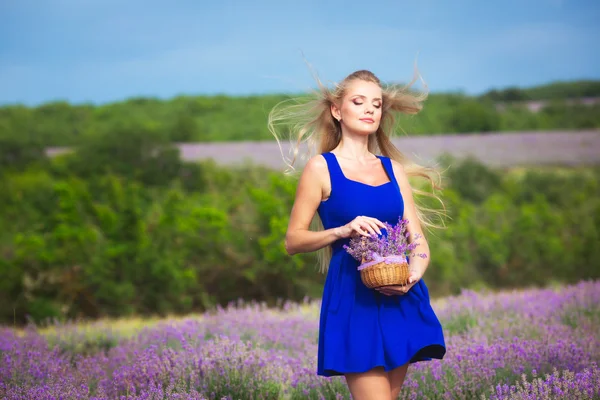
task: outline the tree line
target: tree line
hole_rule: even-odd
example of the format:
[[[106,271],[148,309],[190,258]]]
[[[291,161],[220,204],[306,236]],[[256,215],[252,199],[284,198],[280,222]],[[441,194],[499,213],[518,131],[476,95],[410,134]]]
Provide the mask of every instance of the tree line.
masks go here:
[[[273,94],[269,95],[238,97],[220,96],[180,96],[167,100],[152,98],[132,98],[125,101],[101,105],[83,104],[71,104],[59,101],[44,104],[34,107],[15,105],[0,107],[0,149],[10,149],[26,144],[30,148],[41,148],[79,145],[109,132],[138,129],[142,125],[149,125],[160,132],[171,142],[201,142],[255,140],[272,140],[274,136],[267,130],[266,121],[269,110],[280,101],[286,100],[297,95]],[[432,93],[425,103],[423,111],[417,115],[404,117],[400,121],[401,129],[411,135],[425,135],[499,131],[591,129],[600,127],[600,103],[585,105],[570,101],[575,97],[598,96],[600,92],[600,82],[584,81],[551,84],[527,89],[509,88],[501,90],[492,90],[479,96],[470,96],[459,93]],[[540,112],[531,111],[519,101],[536,99],[551,100]]]

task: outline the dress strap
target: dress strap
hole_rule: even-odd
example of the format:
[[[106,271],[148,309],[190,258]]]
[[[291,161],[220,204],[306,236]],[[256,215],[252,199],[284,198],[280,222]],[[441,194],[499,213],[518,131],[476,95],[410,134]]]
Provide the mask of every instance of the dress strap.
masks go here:
[[[339,182],[344,176],[340,166],[334,154],[330,152],[321,154],[326,160],[330,176],[331,186],[333,193],[334,186],[337,186],[337,182]]]
[[[390,158],[385,156],[378,156],[380,155],[376,156],[381,159],[384,168],[393,184],[399,192],[401,192],[397,181],[394,173],[392,164]]]

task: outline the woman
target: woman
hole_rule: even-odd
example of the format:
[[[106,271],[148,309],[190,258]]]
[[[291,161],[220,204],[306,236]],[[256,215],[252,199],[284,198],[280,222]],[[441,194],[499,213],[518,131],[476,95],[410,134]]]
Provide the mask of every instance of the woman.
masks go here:
[[[290,255],[328,249],[328,255],[323,261],[327,274],[321,306],[318,352],[318,374],[324,376],[344,375],[353,399],[394,399],[398,396],[410,363],[444,357],[445,343],[441,326],[431,307],[427,288],[422,278],[429,264],[429,247],[423,235],[422,225],[434,226],[426,216],[436,211],[417,206],[412,193],[425,193],[410,187],[408,176],[429,177],[426,168],[415,166],[411,169],[389,138],[394,122],[394,112],[414,114],[420,110],[423,97],[418,97],[401,88],[383,88],[378,78],[370,71],[360,70],[349,75],[332,92],[320,84],[319,98],[307,103],[275,108],[270,114],[269,127],[276,137],[275,123],[298,117],[302,120],[291,127],[299,134],[298,143],[307,138],[320,141],[319,154],[308,160],[300,178],[285,240],[285,248]],[[394,225],[400,216],[408,219],[409,242],[419,235],[419,244],[413,253],[425,253],[427,258],[411,257],[411,274],[408,285],[370,289],[361,282],[357,262],[342,247],[352,236],[380,234],[385,222]],[[323,230],[312,231],[308,228],[317,212],[322,224]]]

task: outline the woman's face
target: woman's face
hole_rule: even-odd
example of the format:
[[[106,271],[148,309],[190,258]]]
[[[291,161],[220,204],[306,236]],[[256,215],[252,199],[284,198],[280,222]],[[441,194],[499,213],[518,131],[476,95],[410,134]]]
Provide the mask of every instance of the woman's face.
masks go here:
[[[332,106],[332,115],[341,122],[343,128],[357,134],[371,134],[377,131],[380,123],[382,112],[382,91],[378,84],[363,80],[355,79],[347,85],[345,94],[342,99],[340,107]]]

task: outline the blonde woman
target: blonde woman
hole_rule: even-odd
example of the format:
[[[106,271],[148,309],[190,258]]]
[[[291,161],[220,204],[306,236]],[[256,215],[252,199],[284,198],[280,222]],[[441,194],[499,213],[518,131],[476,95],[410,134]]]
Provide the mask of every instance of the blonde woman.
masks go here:
[[[427,169],[408,163],[389,138],[395,123],[395,113],[416,114],[425,96],[416,96],[403,87],[384,87],[371,71],[361,70],[351,74],[331,91],[320,83],[317,97],[308,102],[290,105],[282,104],[271,110],[269,126],[275,137],[279,137],[275,125],[285,123],[298,137],[298,143],[308,140],[318,144],[318,154],[308,160],[300,177],[285,239],[285,245],[289,255],[325,250],[327,254],[322,264],[327,275],[322,298],[318,348],[318,374],[324,376],[344,375],[353,399],[397,399],[410,363],[433,359],[442,359],[446,351],[442,328],[430,304],[428,289],[422,279],[429,263],[430,250],[422,229],[422,225],[435,226],[429,217],[436,215],[435,211],[418,206],[413,197],[414,193],[436,195],[410,187],[408,178],[412,176],[426,178],[437,188]],[[411,257],[410,284],[369,290],[361,281],[356,261],[342,248],[352,236],[380,234],[385,222],[395,225],[400,217],[408,219],[409,242],[419,233],[419,245],[413,252],[426,254],[427,258]],[[323,229],[313,230],[309,227],[317,213]]]

